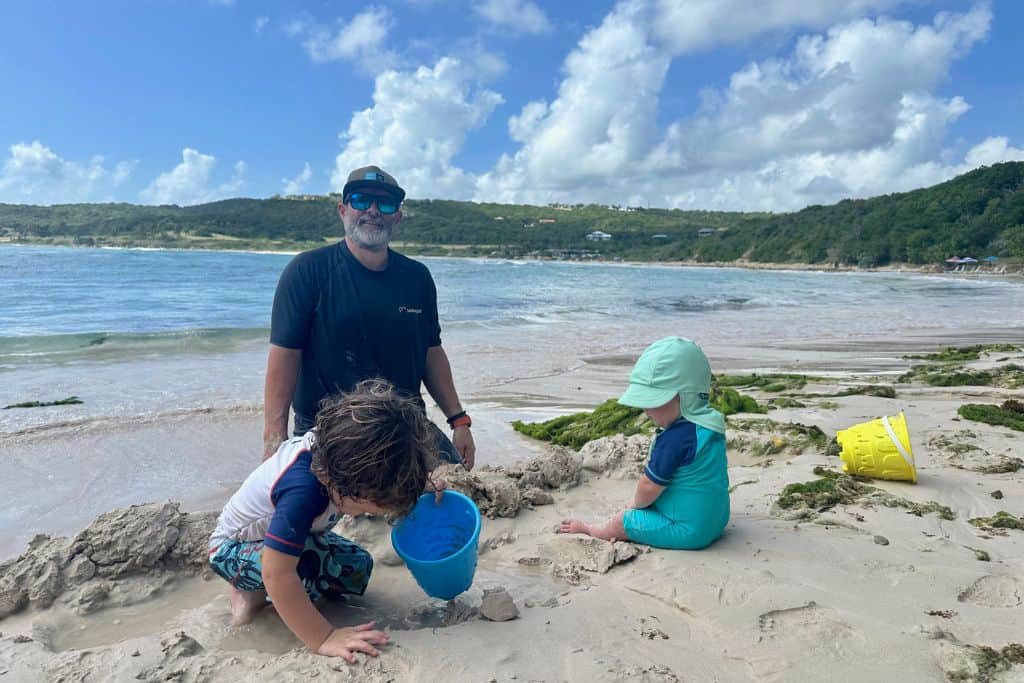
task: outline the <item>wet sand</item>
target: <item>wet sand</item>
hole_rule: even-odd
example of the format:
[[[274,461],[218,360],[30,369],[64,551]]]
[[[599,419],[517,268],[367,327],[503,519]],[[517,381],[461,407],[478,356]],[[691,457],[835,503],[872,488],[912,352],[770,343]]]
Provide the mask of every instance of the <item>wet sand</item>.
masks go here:
[[[339,531],[366,545],[378,561],[368,594],[326,612],[338,626],[376,619],[391,630],[393,643],[380,658],[354,666],[308,654],[268,608],[250,626],[230,628],[225,585],[202,571],[202,558],[194,555],[210,516],[165,511],[184,532],[148,564],[111,578],[65,569],[48,585],[43,570],[33,572],[28,608],[0,620],[0,672],[20,681],[65,680],[296,680],[329,675],[331,680],[748,681],[846,680],[859,681],[906,680],[1024,680],[1024,667],[1008,665],[988,678],[977,667],[982,645],[999,651],[1024,634],[1024,531],[977,528],[968,520],[1002,511],[1024,516],[1024,483],[1019,472],[980,473],[979,463],[1024,456],[1024,433],[960,419],[955,411],[962,403],[1024,398],[1024,390],[896,384],[897,398],[850,396],[730,420],[730,438],[741,436],[743,422],[763,418],[817,425],[828,435],[858,422],[906,410],[920,482],[871,482],[884,491],[916,503],[932,501],[951,507],[954,519],[861,502],[793,515],[774,505],[785,484],[812,480],[814,466],[837,468],[838,461],[815,448],[787,447],[772,456],[757,455],[749,444],[730,446],[733,518],[722,540],[700,552],[667,551],[552,534],[564,516],[605,517],[629,501],[645,453],[643,437],[610,437],[569,453],[524,440],[506,425],[513,418],[537,420],[591,406],[618,393],[632,360],[614,355],[588,359],[557,377],[524,378],[469,395],[482,462],[505,465],[458,479],[495,518],[485,518],[475,585],[452,605],[425,597],[389,548],[386,525],[370,520],[347,520]],[[116,430],[53,438],[20,448],[20,468],[31,470],[19,484],[39,492],[35,507],[16,510],[28,534],[43,530],[40,520],[73,531],[85,525],[96,513],[60,504],[73,478],[38,467],[47,449],[62,443],[76,473],[94,472],[68,499],[85,500],[90,491],[105,509],[128,504],[103,495],[103,474],[119,467],[145,471],[156,484],[126,497],[173,491],[185,472],[199,467],[211,486],[193,493],[181,510],[213,509],[255,463],[259,415],[162,421],[126,435]],[[764,369],[812,371],[833,378],[825,390],[892,379],[905,353],[931,349],[953,340],[906,339],[887,344],[816,344],[813,349],[708,349],[719,372]],[[500,624],[479,618],[485,588],[506,588],[520,615]],[[535,466],[549,474],[528,477],[550,501],[521,489],[521,469]],[[93,537],[122,553],[109,523],[93,525]],[[213,447],[167,452],[155,447],[192,439]],[[41,562],[49,541],[37,539],[21,562]],[[0,609],[13,598],[0,579]],[[55,594],[49,607],[34,602],[47,590]],[[125,443],[154,444],[153,450],[117,448]],[[4,460],[15,454],[12,444],[2,445]],[[53,553],[58,565],[72,550]],[[959,344],[982,341],[965,334]]]

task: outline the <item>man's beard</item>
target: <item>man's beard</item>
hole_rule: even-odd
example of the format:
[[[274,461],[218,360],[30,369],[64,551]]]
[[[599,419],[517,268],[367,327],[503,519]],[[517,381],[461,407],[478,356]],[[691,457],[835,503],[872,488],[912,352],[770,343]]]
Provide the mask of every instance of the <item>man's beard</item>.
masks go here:
[[[347,234],[358,247],[374,251],[386,248],[390,240],[394,226],[383,224],[381,228],[364,226],[357,223],[346,230]]]

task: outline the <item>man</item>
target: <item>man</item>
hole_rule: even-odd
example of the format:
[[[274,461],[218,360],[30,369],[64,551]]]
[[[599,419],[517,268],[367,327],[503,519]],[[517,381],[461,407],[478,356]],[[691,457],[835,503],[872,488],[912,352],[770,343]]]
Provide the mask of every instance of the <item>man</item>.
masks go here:
[[[294,435],[301,435],[312,428],[321,400],[332,394],[352,389],[359,381],[379,376],[389,380],[398,390],[419,400],[422,383],[445,415],[452,430],[451,440],[434,426],[443,459],[462,462],[468,470],[474,466],[475,446],[470,430],[471,420],[460,405],[447,355],[441,345],[434,281],[424,265],[388,248],[394,227],[402,220],[401,204],[406,194],[393,177],[374,165],[352,171],[344,187],[337,211],[346,231],[344,241],[298,254],[283,271],[275,293],[265,387],[264,460],[286,439],[290,404],[295,410]]]

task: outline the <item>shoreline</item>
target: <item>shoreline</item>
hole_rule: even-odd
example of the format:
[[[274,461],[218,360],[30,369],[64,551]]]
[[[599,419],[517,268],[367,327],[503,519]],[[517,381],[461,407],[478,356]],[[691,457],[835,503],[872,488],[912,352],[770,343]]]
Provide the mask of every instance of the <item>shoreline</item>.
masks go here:
[[[444,258],[489,261],[504,261],[520,263],[544,262],[571,264],[675,267],[686,268],[727,268],[759,271],[841,273],[867,274],[872,273],[890,273],[912,275],[929,275],[967,279],[992,277],[1001,279],[1024,280],[1024,264],[1014,264],[1004,272],[995,272],[979,268],[975,271],[957,272],[946,269],[936,264],[930,265],[903,263],[893,263],[882,266],[863,268],[858,266],[803,263],[755,262],[750,261],[706,262],[687,260],[659,261],[640,261],[620,258],[598,259],[517,258],[450,253],[445,255],[429,254],[403,251],[403,241],[394,240],[394,250],[412,258],[423,259],[439,259]],[[169,246],[93,245],[58,244],[44,242],[13,242],[0,242],[0,246],[117,250],[258,254],[293,256],[304,251],[331,243],[305,245],[302,249],[291,250]],[[430,245],[443,248],[447,245]]]
[[[232,406],[167,411],[157,414],[101,416],[33,427],[0,435],[0,492],[7,496],[8,510],[0,513],[0,561],[14,554],[36,533],[71,533],[92,517],[112,507],[141,503],[162,496],[180,500],[187,509],[199,509],[239,484],[249,473],[261,448],[262,404],[251,401]],[[552,374],[523,372],[499,384],[463,384],[462,400],[472,409],[479,464],[506,466],[539,454],[545,447],[513,431],[511,421],[536,422],[590,409],[620,393],[640,347],[633,352],[611,352],[586,356]],[[1010,342],[1020,337],[1018,329],[888,338],[884,342],[836,340],[784,345],[720,344],[707,348],[716,374],[795,373],[818,377],[827,382],[885,383],[910,365],[904,354],[935,351],[947,346]],[[97,472],[116,473],[130,483],[127,487],[111,486],[111,476],[99,477]],[[427,397],[428,414],[435,423],[443,427],[442,415]],[[51,463],[62,472],[55,480],[43,463]],[[211,460],[209,443],[219,444]],[[977,393],[969,387],[958,393]],[[154,473],[143,477],[140,469]]]

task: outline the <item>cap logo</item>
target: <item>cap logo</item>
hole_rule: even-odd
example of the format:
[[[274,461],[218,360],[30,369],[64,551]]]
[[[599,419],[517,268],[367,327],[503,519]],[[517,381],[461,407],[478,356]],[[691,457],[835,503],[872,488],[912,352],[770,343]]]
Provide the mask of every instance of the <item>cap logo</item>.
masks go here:
[[[364,180],[375,181],[384,181],[380,174],[376,172],[371,171],[364,174]]]

